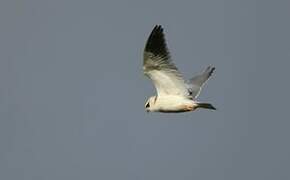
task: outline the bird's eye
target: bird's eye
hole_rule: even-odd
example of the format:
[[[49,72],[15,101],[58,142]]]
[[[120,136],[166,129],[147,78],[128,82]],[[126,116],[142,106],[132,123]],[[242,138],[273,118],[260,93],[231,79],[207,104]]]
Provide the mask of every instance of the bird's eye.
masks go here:
[[[149,102],[148,102],[145,107],[145,108],[149,108],[150,107]]]

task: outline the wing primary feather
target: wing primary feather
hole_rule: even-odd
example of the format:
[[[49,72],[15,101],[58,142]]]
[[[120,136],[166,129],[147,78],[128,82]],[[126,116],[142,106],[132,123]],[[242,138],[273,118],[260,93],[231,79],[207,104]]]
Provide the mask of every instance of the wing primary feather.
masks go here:
[[[171,59],[169,50],[168,50],[163,29],[161,25],[156,25],[149,36],[145,46],[144,53],[144,69],[145,71],[149,71],[154,69],[157,70],[162,70],[160,69],[176,72],[180,77],[180,75],[177,68],[174,64]]]
[[[167,47],[164,33],[163,32],[163,28],[160,26],[162,25],[156,25],[152,31],[147,41],[145,48],[145,52],[149,52],[156,56],[158,56],[162,58],[170,58],[170,54]]]

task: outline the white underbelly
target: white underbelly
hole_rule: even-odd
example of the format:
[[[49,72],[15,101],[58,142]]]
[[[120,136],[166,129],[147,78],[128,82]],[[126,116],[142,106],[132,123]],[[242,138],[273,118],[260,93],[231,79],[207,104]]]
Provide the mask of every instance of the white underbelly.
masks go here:
[[[190,106],[192,106],[194,103],[194,101],[181,96],[158,96],[156,102],[156,110],[160,111],[169,112],[174,112],[185,111],[185,107]]]

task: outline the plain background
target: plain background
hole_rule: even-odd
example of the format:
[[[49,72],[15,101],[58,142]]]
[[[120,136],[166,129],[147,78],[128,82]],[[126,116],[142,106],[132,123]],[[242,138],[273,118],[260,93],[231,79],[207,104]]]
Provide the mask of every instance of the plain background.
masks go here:
[[[85,180],[89,179],[100,180],[174,180],[178,179],[187,180],[257,180],[290,179],[290,130],[289,106],[290,30],[290,2],[286,0],[243,0],[147,1],[48,0],[1,0],[0,8],[0,180]],[[142,73],[142,52],[147,38],[155,24],[160,24],[164,27],[169,48],[176,64],[188,79],[210,65],[216,66],[216,71],[200,95],[199,100],[213,103],[219,109],[216,111],[199,110],[193,113],[173,114],[145,113],[144,104],[148,97],[156,93],[152,84]]]

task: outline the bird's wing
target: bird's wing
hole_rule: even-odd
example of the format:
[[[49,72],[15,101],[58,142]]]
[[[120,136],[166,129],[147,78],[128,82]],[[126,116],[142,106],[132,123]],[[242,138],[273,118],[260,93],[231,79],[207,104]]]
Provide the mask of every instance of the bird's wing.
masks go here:
[[[203,86],[212,74],[215,69],[215,67],[208,66],[204,72],[194,77],[189,80],[188,89],[190,93],[190,95],[194,98],[196,98],[199,94]]]
[[[182,76],[170,58],[170,54],[167,48],[163,31],[162,27],[160,25],[156,25],[152,31],[149,37],[145,46],[144,53],[143,67],[144,73],[147,76],[152,80],[155,87],[158,95],[181,95],[185,96],[189,94],[185,83]]]

